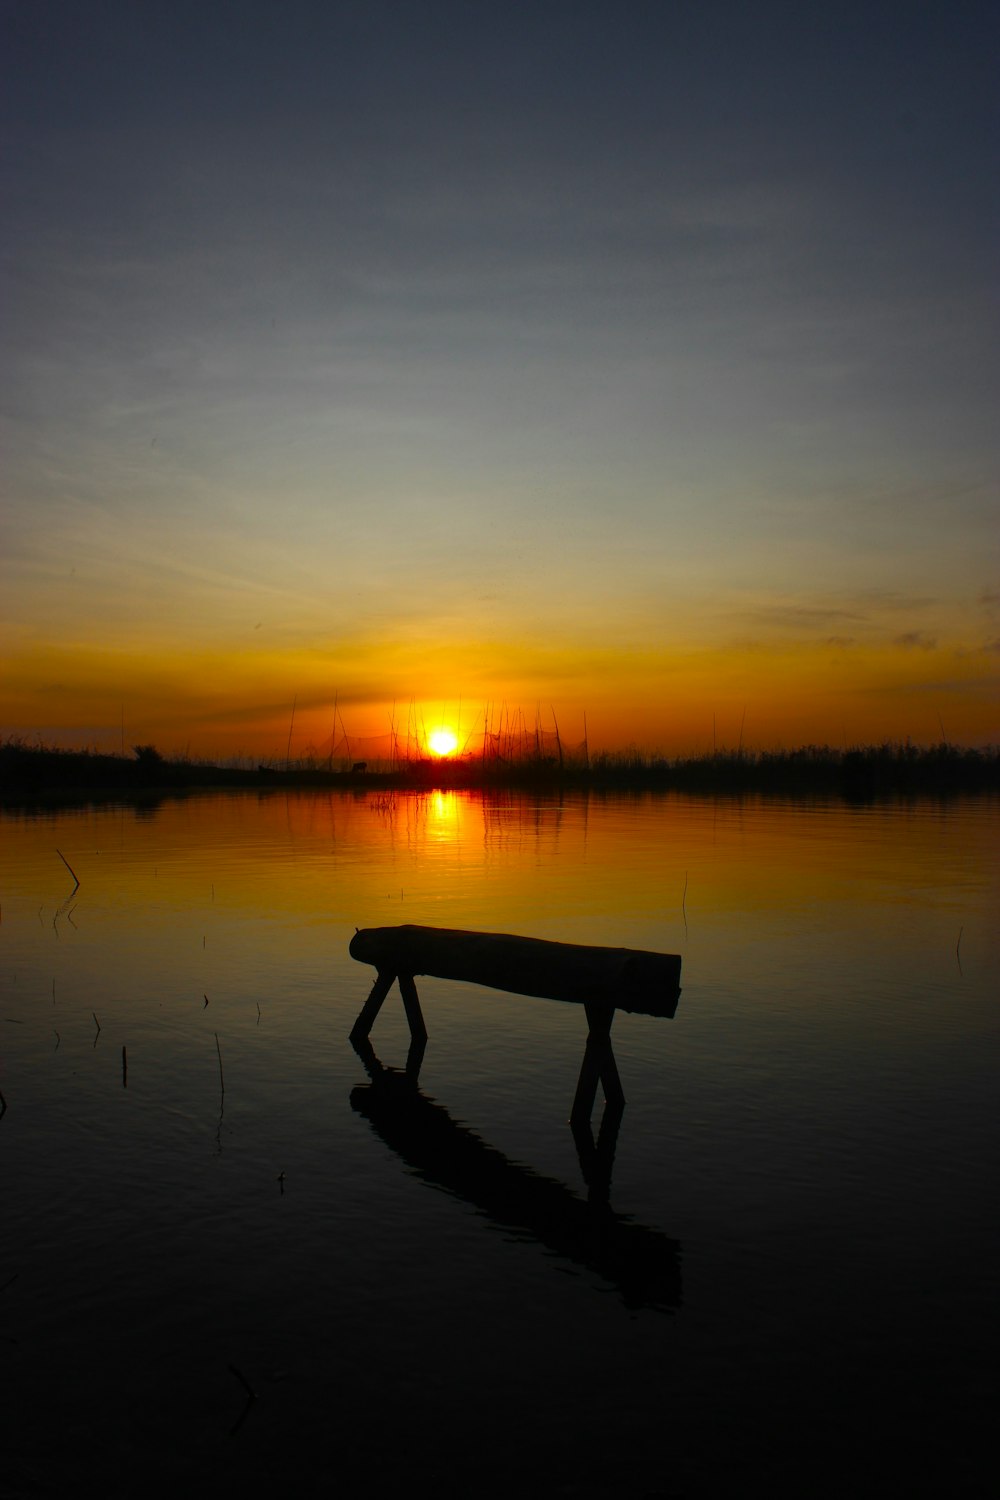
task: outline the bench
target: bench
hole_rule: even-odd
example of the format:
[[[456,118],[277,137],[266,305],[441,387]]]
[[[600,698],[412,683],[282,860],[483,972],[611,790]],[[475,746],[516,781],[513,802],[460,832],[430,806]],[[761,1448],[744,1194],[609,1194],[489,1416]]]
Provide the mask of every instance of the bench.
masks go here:
[[[349,945],[350,956],[377,969],[375,982],[349,1036],[355,1045],[366,1040],[393,983],[397,980],[414,1045],[426,1043],[427,1033],[415,984],[416,976],[456,980],[520,995],[583,1004],[590,1029],[571,1119],[589,1119],[600,1080],[608,1107],[621,1111],[625,1102],[610,1041],[610,1030],[616,1009],[656,1017],[674,1017],[680,995],[680,956],[632,949],[577,945],[502,934],[405,925],[357,930]]]

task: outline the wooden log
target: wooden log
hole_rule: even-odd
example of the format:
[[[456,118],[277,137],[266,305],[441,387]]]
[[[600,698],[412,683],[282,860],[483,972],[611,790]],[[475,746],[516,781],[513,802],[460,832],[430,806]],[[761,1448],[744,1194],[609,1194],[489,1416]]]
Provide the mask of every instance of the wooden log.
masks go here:
[[[405,925],[357,930],[349,945],[352,958],[375,967],[381,975],[427,976],[462,981],[517,994],[580,1003],[589,1007],[612,1007],[639,1014],[673,1018],[678,1004],[681,957],[642,950],[578,945],[500,934]]]

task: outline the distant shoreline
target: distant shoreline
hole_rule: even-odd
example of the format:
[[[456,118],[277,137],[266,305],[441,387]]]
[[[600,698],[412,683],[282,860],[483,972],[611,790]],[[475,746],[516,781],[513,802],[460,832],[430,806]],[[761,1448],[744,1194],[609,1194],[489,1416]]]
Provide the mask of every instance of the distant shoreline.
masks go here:
[[[389,769],[335,769],[310,763],[237,767],[161,756],[152,746],[139,746],[132,757],[31,746],[15,741],[0,745],[0,804],[16,805],[186,794],[212,790],[413,791],[592,790],[599,793],[653,791],[732,795],[752,793],[790,797],[833,797],[854,801],[903,796],[938,796],[1000,792],[1000,749],[973,750],[945,744],[923,748],[896,743],[842,750],[813,746],[781,752],[728,752],[700,757],[669,759],[633,751],[597,754],[584,766],[536,760],[505,763],[466,758],[415,761]]]

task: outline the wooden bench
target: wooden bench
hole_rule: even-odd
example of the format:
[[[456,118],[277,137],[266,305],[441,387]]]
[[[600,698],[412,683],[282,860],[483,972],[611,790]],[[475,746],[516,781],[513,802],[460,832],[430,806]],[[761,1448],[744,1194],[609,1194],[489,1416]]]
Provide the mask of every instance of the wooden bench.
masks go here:
[[[427,1034],[415,983],[417,975],[456,980],[516,994],[583,1004],[590,1028],[571,1118],[590,1118],[599,1080],[609,1107],[620,1110],[625,1102],[610,1041],[610,1030],[616,1008],[643,1015],[673,1018],[679,1001],[681,957],[641,950],[568,944],[510,935],[405,925],[357,930],[349,945],[350,956],[377,969],[377,978],[350,1034],[355,1044],[367,1038],[394,981],[398,982],[413,1043],[424,1044]]]

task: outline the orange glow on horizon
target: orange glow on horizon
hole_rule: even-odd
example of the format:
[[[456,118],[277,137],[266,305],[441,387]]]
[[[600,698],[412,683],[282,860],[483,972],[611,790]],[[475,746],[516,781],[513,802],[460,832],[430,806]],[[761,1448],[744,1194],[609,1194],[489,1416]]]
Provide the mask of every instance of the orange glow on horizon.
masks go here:
[[[340,649],[242,652],[226,645],[200,650],[71,640],[18,642],[5,661],[0,736],[80,748],[130,752],[133,745],[153,743],[164,754],[326,762],[482,752],[485,733],[504,755],[509,741],[541,743],[544,755],[580,756],[585,740],[590,754],[632,748],[673,757],[734,749],[789,749],[809,743],[839,747],[895,741],[987,745],[998,738],[995,652],[965,649],[959,640],[923,643],[906,640],[838,647],[789,639],[586,652],[578,647],[482,649],[473,670],[469,645],[397,656],[374,641],[366,652]],[[441,707],[462,700],[461,723]]]

